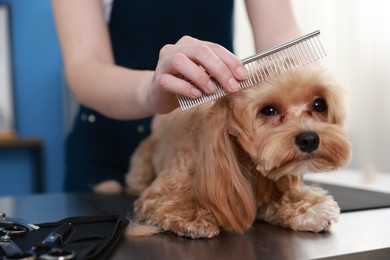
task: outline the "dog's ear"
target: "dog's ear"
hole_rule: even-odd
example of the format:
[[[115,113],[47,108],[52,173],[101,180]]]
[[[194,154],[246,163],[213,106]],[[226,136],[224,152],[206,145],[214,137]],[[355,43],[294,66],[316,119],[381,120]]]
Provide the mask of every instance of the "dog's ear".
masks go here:
[[[208,114],[204,132],[201,140],[201,144],[196,169],[194,189],[201,205],[209,209],[217,220],[220,222],[224,229],[242,232],[251,226],[256,216],[256,204],[253,190],[246,174],[238,162],[237,148],[234,142],[235,137],[229,134],[230,109],[228,100],[224,98],[215,103]]]

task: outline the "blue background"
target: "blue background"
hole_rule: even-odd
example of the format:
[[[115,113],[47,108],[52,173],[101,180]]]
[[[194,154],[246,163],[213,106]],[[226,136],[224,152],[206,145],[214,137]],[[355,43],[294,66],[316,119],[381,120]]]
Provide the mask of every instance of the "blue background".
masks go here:
[[[57,192],[62,190],[64,165],[64,145],[65,135],[62,90],[63,80],[61,55],[53,19],[50,0],[0,0],[0,4],[5,3],[9,5],[10,12],[13,77],[16,124],[16,130],[19,137],[28,137],[41,138],[44,143],[44,176],[45,181],[44,192]],[[0,195],[11,194],[27,194],[32,192],[31,183],[32,179],[33,163],[27,151],[19,150],[2,150],[0,152]]]

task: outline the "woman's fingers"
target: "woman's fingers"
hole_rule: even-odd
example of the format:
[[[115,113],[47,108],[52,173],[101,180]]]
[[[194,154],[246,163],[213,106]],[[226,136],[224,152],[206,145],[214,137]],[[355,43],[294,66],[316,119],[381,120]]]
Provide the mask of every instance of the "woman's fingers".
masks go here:
[[[210,47],[213,51],[228,67],[230,71],[234,74],[235,78],[239,80],[243,80],[247,78],[248,74],[244,66],[237,56],[234,55],[228,50],[222,46],[214,43],[208,43],[212,46]]]
[[[193,98],[197,98],[201,96],[202,92],[186,80],[182,79],[179,78],[170,74],[162,74],[160,78],[160,86],[166,90],[170,92],[179,94]]]
[[[179,75],[179,81],[175,81],[175,87],[165,85],[165,82],[160,85],[170,91],[173,87],[175,93],[179,93],[191,97],[198,96],[199,93],[193,85],[190,89],[189,84],[185,84],[180,77],[181,75],[198,86],[205,94],[211,94],[215,92],[216,87],[210,76],[214,77],[225,90],[231,93],[239,90],[239,85],[238,81],[246,78],[247,72],[239,59],[225,48],[217,44],[198,40],[189,36],[185,36],[174,45],[166,45],[160,52],[160,69],[161,75],[167,74],[174,75]],[[172,77],[168,77],[167,82],[171,82]]]
[[[207,73],[200,66],[196,64],[188,57],[182,53],[177,53],[172,56],[172,58],[166,61],[170,64],[166,65],[181,76],[178,77],[183,77],[189,81],[193,82],[195,85],[200,87],[202,91],[208,94],[212,94],[216,91],[216,87]],[[196,90],[192,90],[194,95]],[[198,89],[199,95],[201,94]]]
[[[232,58],[227,56],[231,56],[226,54],[227,53],[219,53],[214,50],[219,48],[211,49],[209,46],[201,44],[192,50],[195,52],[188,55],[193,55],[192,58],[195,62],[199,63],[210,75],[214,77],[225,90],[229,92],[234,92],[239,90],[239,85],[238,80],[231,69],[231,67],[234,67],[235,65]],[[227,63],[228,60],[231,63]]]

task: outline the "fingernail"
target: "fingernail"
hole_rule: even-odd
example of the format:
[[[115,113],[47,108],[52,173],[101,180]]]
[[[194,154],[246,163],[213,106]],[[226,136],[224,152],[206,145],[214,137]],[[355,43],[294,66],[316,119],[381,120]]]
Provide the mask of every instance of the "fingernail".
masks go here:
[[[236,70],[237,74],[241,77],[239,78],[245,79],[248,75],[247,70],[242,66],[241,66],[237,68]]]
[[[234,91],[234,92],[239,90],[240,88],[239,84],[234,78],[230,78],[228,81],[228,84],[231,90]]]
[[[192,96],[196,98],[200,97],[202,93],[201,92],[201,91],[196,88],[191,88],[191,92]]]
[[[207,88],[212,92],[210,93],[214,93],[216,90],[216,86],[212,80],[210,80],[207,84]]]

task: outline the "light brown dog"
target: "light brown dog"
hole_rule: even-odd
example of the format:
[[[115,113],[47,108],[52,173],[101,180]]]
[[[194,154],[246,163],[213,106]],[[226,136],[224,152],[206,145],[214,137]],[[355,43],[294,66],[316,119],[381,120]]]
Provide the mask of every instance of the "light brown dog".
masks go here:
[[[221,230],[243,232],[249,228],[257,217],[275,225],[300,231],[327,231],[332,223],[337,221],[340,210],[338,204],[322,188],[305,186],[302,179],[303,174],[310,172],[323,172],[335,170],[343,166],[349,161],[351,154],[351,145],[343,129],[345,115],[344,102],[341,88],[327,72],[315,66],[307,66],[272,77],[258,86],[254,86],[185,112],[177,110],[167,115],[156,116],[153,123],[151,136],[142,143],[131,159],[131,168],[126,177],[127,191],[131,194],[140,196],[134,206],[137,221],[156,227],[160,230],[173,232],[179,235],[194,238],[209,238],[217,235]]]

